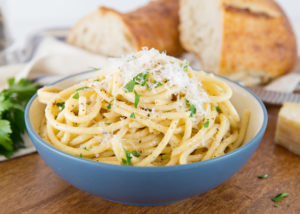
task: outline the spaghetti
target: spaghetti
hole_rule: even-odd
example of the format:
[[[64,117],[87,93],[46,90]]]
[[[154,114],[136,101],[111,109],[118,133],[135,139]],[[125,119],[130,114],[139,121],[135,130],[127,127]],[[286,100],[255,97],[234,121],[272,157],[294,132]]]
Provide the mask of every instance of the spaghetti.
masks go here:
[[[46,104],[45,113],[45,120],[39,134],[48,142],[63,151],[76,156],[105,163],[139,166],[166,166],[190,163],[209,159],[220,156],[240,147],[243,143],[249,120],[250,112],[246,110],[242,121],[230,101],[232,90],[224,82],[210,74],[193,71],[186,62],[168,56],[153,49],[149,50],[144,50],[119,59],[115,59],[107,69],[101,69],[95,73],[95,79],[89,79],[65,89],[61,90],[54,87],[44,87],[38,91],[39,101]]]

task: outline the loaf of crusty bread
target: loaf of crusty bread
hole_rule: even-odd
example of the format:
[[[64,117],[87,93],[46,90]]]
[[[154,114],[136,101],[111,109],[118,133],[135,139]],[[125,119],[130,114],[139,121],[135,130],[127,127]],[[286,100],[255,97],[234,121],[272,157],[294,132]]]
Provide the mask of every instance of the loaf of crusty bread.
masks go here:
[[[297,48],[295,35],[287,18],[282,9],[272,0],[181,0],[179,12],[180,16],[180,38],[184,48],[198,56],[205,70],[217,73],[242,82],[246,85],[254,85],[266,82],[291,70],[297,61]]]
[[[179,23],[179,19],[178,14],[179,4],[178,0],[159,0],[151,2],[147,5],[136,10],[135,11],[123,14],[112,9],[101,7],[96,11],[80,20],[71,30],[67,38],[68,43],[85,49],[95,53],[116,57],[135,51],[140,50],[142,47],[155,48],[161,51],[165,51],[171,55],[177,55],[182,54],[183,50],[180,44],[178,27]]]

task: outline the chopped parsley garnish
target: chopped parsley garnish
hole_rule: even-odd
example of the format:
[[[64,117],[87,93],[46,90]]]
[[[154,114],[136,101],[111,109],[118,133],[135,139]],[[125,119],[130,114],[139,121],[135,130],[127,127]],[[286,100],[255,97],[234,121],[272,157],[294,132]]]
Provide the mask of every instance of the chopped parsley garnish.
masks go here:
[[[134,89],[135,98],[134,107],[137,108],[138,106],[138,104],[140,100],[140,96]]]
[[[81,159],[83,156],[81,152],[80,155]]]
[[[257,178],[262,179],[268,178],[270,176],[267,174],[265,174],[261,176],[257,176]]]
[[[89,89],[89,87],[85,86],[87,87],[82,87],[75,90],[77,92],[83,90]]]
[[[193,117],[196,113],[196,108],[192,103],[189,108],[189,109],[191,113],[190,112],[190,117]]]
[[[220,113],[222,112],[220,107],[218,106],[216,106],[216,110],[219,114]]]
[[[162,160],[165,160],[169,157],[165,154],[163,154],[161,157]]]
[[[132,151],[131,154],[136,157],[140,157],[140,154],[136,151]]]
[[[107,104],[107,109],[110,110],[111,108],[111,106],[113,101],[112,99],[108,105]]]
[[[271,200],[275,202],[280,202],[281,200],[289,195],[289,193],[285,192],[283,193],[281,193],[272,198]]]
[[[59,102],[55,104],[57,105],[56,106],[60,107],[58,108],[62,110],[65,108],[65,102]]]
[[[77,91],[73,96],[72,98],[75,99],[79,99],[79,93]]]
[[[87,151],[88,151],[90,150],[86,147],[82,148]]]
[[[122,163],[123,165],[127,165],[127,163],[126,159],[122,158]]]
[[[141,85],[141,86],[145,86],[146,83],[149,75],[148,71],[147,73],[143,75],[143,81]]]
[[[149,91],[151,91],[151,86],[150,88],[149,84],[146,84],[146,89]]]
[[[105,123],[105,125],[111,125],[113,123]]]
[[[273,206],[277,208],[278,206],[278,204],[274,204]]]
[[[123,166],[124,165],[132,166],[131,158],[132,159],[130,152],[128,152],[124,147],[123,149],[126,157],[126,161],[125,159],[122,159]]]
[[[193,117],[196,113],[197,112],[196,107],[192,104],[186,99],[186,103],[189,107],[190,113],[190,117]]]
[[[136,118],[134,112],[132,112],[130,116],[130,118],[136,119],[134,118]]]
[[[203,124],[204,128],[208,128],[209,126],[209,120],[208,120]]]
[[[163,85],[161,82],[157,82],[155,79],[154,84],[155,89],[156,88],[159,87]]]
[[[14,78],[10,78],[8,81],[9,88],[5,89],[0,92],[0,154],[8,158],[16,151],[21,148],[24,148],[24,143],[21,135],[25,132],[24,110],[26,105],[29,99],[33,96],[37,89],[37,84],[33,83],[26,79],[22,79],[16,82]]]
[[[132,80],[128,82],[124,87],[125,91],[128,92],[132,92],[134,90],[135,82],[136,81]]]
[[[189,67],[189,63],[187,61],[182,67],[184,71],[187,71]]]
[[[133,92],[135,85],[138,85],[145,86],[149,75],[149,72],[145,72],[147,73],[140,73],[137,75],[130,81],[124,86],[125,91],[128,92]]]

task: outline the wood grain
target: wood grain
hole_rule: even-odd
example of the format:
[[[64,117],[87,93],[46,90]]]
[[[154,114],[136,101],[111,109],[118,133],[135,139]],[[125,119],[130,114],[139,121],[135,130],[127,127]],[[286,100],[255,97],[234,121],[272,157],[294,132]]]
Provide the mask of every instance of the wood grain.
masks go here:
[[[129,206],[113,203],[84,192],[70,185],[54,173],[45,163],[38,154],[34,154],[8,161],[0,163],[0,213],[10,214],[11,213],[27,213],[31,214],[42,213],[99,213],[97,214],[116,213],[158,214],[165,213],[203,213],[207,214],[214,213],[241,213],[246,214],[251,213],[279,213],[300,214],[300,157],[293,154],[281,147],[274,144],[274,135],[278,111],[278,107],[267,106],[269,114],[269,124],[265,135],[258,149],[249,161],[240,171],[224,184],[206,193],[175,204],[157,207],[139,207]],[[271,198],[281,192],[290,192],[289,196],[278,203],[279,207],[274,207]],[[265,179],[258,179],[257,176],[269,173],[269,178]]]

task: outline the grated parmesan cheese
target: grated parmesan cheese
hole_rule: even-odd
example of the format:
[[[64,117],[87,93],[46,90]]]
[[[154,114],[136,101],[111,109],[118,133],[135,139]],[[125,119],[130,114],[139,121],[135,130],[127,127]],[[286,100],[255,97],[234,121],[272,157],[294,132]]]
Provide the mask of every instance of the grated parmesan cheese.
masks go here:
[[[176,87],[176,91],[175,94],[179,94],[180,92],[185,93],[186,97],[189,101],[192,104],[196,107],[198,116],[204,115],[203,103],[209,101],[208,95],[202,88],[201,82],[195,80],[189,77],[186,71],[186,67],[188,67],[188,63],[185,61],[180,61],[172,57],[166,55],[166,53],[161,53],[157,50],[153,49],[149,50],[147,48],[143,48],[143,50],[117,59],[110,59],[109,67],[106,71],[107,75],[106,79],[100,82],[96,82],[93,84],[98,84],[102,86],[105,81],[107,82],[111,80],[113,73],[120,72],[120,79],[123,87],[136,76],[141,73],[149,72],[157,82],[164,82],[163,86],[168,90],[172,88]],[[155,89],[155,85],[151,85],[154,91]]]

